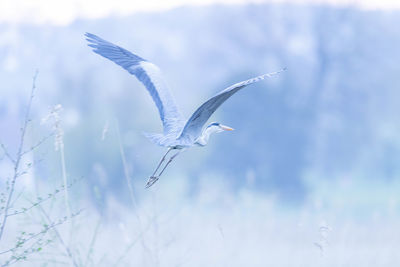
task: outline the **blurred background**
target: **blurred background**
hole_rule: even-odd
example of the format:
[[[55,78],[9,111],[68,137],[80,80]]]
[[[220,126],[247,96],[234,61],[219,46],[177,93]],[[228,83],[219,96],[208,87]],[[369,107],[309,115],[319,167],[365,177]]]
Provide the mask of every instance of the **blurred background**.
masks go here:
[[[0,140],[11,153],[17,153],[20,128],[23,122],[35,71],[39,71],[25,147],[33,145],[54,130],[54,124],[43,121],[56,105],[62,105],[59,116],[64,148],[67,179],[82,179],[69,189],[71,209],[84,208],[85,212],[75,218],[76,236],[70,238],[74,257],[82,257],[80,250],[92,248],[92,266],[399,266],[400,260],[397,249],[400,245],[400,115],[400,66],[400,4],[396,1],[211,1],[100,1],[0,1]],[[121,46],[159,66],[185,116],[189,117],[197,107],[211,96],[232,84],[261,74],[287,67],[286,72],[240,91],[220,107],[211,119],[236,129],[232,132],[213,135],[205,148],[193,148],[179,155],[158,182],[149,190],[143,189],[146,181],[166,149],[154,146],[141,132],[161,132],[161,125],[156,108],[143,85],[121,68],[92,52],[84,38],[84,32],[90,32]],[[28,155],[28,161],[37,162],[27,175],[19,180],[19,191],[25,194],[44,194],[63,182],[59,150],[55,150],[53,136]],[[50,262],[44,251],[33,256],[36,262],[18,263],[22,266],[62,266],[62,262]],[[1,152],[0,168],[3,181],[13,167]],[[96,224],[100,227],[93,246],[89,246]],[[125,170],[121,156],[121,146],[126,159]],[[129,190],[127,179],[133,183],[133,191]],[[60,202],[59,211],[66,207]]]

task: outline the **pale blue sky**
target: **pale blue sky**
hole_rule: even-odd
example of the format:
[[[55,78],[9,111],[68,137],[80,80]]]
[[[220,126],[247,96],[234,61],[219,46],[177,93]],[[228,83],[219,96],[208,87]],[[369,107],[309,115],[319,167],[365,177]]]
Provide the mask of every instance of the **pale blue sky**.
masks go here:
[[[289,2],[296,3],[316,3],[318,4],[325,3],[333,5],[356,6],[365,9],[385,9],[400,8],[400,1],[396,0],[145,0],[116,0],[112,1],[104,0],[15,0],[0,0],[0,22],[24,22],[40,24],[47,23],[65,25],[77,18],[99,18],[111,15],[128,15],[135,12],[146,11],[161,11],[185,5],[205,5],[217,3],[232,4]]]

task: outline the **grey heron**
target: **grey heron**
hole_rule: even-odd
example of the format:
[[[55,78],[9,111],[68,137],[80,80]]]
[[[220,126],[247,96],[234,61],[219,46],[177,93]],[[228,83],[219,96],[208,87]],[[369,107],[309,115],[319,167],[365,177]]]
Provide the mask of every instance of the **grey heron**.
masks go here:
[[[275,72],[265,74],[243,81],[237,83],[228,87],[206,101],[194,112],[188,120],[185,120],[179,111],[177,106],[165,82],[162,77],[160,69],[152,63],[134,54],[123,48],[105,40],[91,33],[86,33],[85,35],[94,52],[112,61],[126,70],[133,75],[145,86],[156,105],[163,125],[163,133],[145,133],[145,136],[154,143],[167,149],[147,183],[146,188],[152,186],[160,177],[167,167],[178,154],[185,149],[194,146],[205,146],[208,142],[209,138],[211,134],[226,131],[232,131],[232,128],[216,122],[211,123],[205,127],[204,126],[211,116],[221,104],[238,91],[246,86],[277,74],[286,69]],[[176,151],[164,165],[158,175],[157,172],[165,161],[167,156],[172,151]]]

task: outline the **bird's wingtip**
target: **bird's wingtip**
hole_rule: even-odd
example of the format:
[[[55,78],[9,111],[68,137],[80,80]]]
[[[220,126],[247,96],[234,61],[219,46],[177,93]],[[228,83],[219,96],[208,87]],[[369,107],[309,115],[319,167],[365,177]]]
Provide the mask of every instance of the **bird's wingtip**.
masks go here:
[[[93,34],[88,32],[85,32],[84,36],[88,37],[89,38],[95,37],[97,36]]]
[[[87,42],[88,41],[89,43],[93,43],[96,42],[96,38],[98,38],[97,36],[88,32],[87,32],[83,35],[87,38],[85,38]],[[92,44],[88,44],[89,46]]]
[[[87,41],[91,43],[98,43],[107,42],[98,36],[94,34],[87,32],[83,35],[85,36]]]

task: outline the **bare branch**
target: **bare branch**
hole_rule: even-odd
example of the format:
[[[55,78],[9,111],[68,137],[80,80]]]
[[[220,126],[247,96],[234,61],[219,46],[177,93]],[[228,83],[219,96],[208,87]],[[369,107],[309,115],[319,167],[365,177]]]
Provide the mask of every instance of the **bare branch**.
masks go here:
[[[4,251],[0,252],[0,255],[12,252],[19,248],[25,243],[29,242],[29,241],[34,239],[41,235],[45,234],[51,229],[65,222],[65,220],[59,221],[59,222],[49,225],[44,225],[44,227],[41,231],[34,234],[29,235],[28,237],[23,240],[23,243],[19,242],[17,242],[17,245],[12,248],[8,249]]]
[[[15,164],[15,161],[9,153],[7,149],[3,143],[0,143],[0,145],[3,151],[5,156],[14,164]]]
[[[21,197],[24,192],[25,188],[23,188],[14,199],[11,203],[10,206],[10,208],[12,208],[16,202]],[[9,215],[11,213],[10,211]]]
[[[29,100],[27,110],[26,110],[24,122],[21,131],[20,141],[18,150],[14,166],[14,174],[11,182],[6,204],[5,206],[4,213],[0,228],[0,241],[3,235],[5,226],[7,221],[9,209],[14,192],[15,188],[15,183],[19,173],[20,162],[22,157],[22,153],[24,145],[25,136],[27,127],[30,120],[29,118],[33,99],[36,87],[36,79],[38,74],[37,70],[34,76]]]
[[[73,266],[78,267],[80,267],[79,266],[74,257],[69,247],[64,241],[57,228],[52,228],[57,238],[62,246],[64,247],[65,251],[70,259],[71,262]],[[39,207],[40,211],[42,212],[46,219],[49,223],[52,223],[52,221],[44,209],[40,206]],[[82,210],[81,210],[74,214],[71,214],[71,217],[69,217],[65,216],[64,219],[67,220],[68,218],[71,219],[76,216],[80,214]]]
[[[101,223],[102,216],[101,216],[98,221],[95,229],[93,235],[92,239],[90,243],[89,250],[88,250],[85,262],[83,266],[87,266],[89,262],[90,260],[91,262],[91,257],[93,253],[93,248],[96,241],[96,240]]]
[[[50,195],[43,199],[39,198],[38,200],[39,201],[32,204],[32,205],[27,208],[23,208],[20,210],[18,210],[10,211],[8,215],[7,216],[9,217],[24,213],[28,212],[29,211],[35,207],[36,207],[44,202],[49,199],[53,197],[51,196]]]
[[[70,188],[77,182],[80,180],[76,179],[69,184],[68,184],[66,188],[64,185],[60,186],[59,189],[55,189],[52,193],[50,193],[45,197],[37,197],[37,198],[36,202],[29,201],[31,202],[31,205],[29,207],[25,208],[16,209],[11,211],[11,209],[9,212],[7,216],[9,217],[20,214],[25,213],[26,213],[35,207],[36,207],[46,201],[53,198],[58,194],[61,192]]]
[[[121,139],[120,132],[119,128],[118,121],[116,121],[116,125],[117,137],[119,144],[120,154],[124,170],[124,173],[125,177],[128,187],[132,204],[133,208],[136,209],[137,203],[137,202],[133,188],[129,171],[128,164],[127,164],[125,155]]]
[[[121,262],[128,254],[131,249],[142,239],[144,234],[149,230],[156,219],[156,217],[153,217],[152,219],[147,225],[145,229],[141,230],[136,239],[131,242],[126,248],[125,251],[124,251],[113,265],[114,266],[118,266]]]
[[[116,119],[115,125],[117,133],[117,137],[119,144],[120,154],[124,170],[124,175],[128,186],[129,192],[130,197],[135,217],[137,218],[139,231],[142,232],[143,226],[142,227],[142,222],[140,216],[137,211],[137,200],[134,191],[130,175],[129,170],[124,151],[121,139],[120,131],[118,122]],[[150,251],[146,244],[145,239],[143,235],[140,235],[140,241],[143,248],[146,252]]]
[[[48,135],[44,137],[40,140],[34,145],[32,146],[27,150],[23,152],[22,152],[21,156],[23,156],[28,153],[31,152],[41,145],[51,137],[55,135],[55,133],[53,132]]]
[[[15,246],[11,248],[4,251],[0,252],[0,255],[11,253],[9,260],[8,260],[0,266],[8,266],[19,261],[27,259],[27,256],[33,253],[41,251],[43,246],[50,244],[54,240],[48,239],[43,241],[42,239],[50,230],[54,230],[57,236],[58,230],[55,228],[58,226],[65,223],[69,218],[66,216],[62,218],[55,222],[50,220],[50,219],[42,208],[40,206],[41,212],[45,215],[47,223],[43,224],[43,229],[36,233],[28,233],[22,232],[20,236],[17,238],[17,242]],[[28,247],[24,247],[24,245],[33,240],[35,241]],[[82,210],[81,210],[71,216],[75,217],[79,215]],[[23,249],[23,251],[18,254],[18,249]]]

